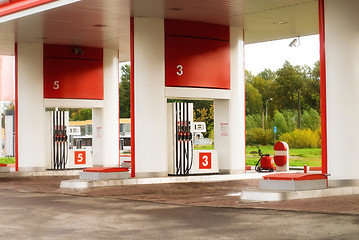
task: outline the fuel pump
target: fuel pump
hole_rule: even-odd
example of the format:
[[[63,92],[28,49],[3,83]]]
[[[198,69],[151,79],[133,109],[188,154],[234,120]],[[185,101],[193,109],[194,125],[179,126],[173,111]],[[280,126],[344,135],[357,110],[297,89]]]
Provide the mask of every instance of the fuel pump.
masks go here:
[[[51,112],[52,124],[52,158],[51,167],[56,170],[65,169],[68,159],[69,144],[68,143],[68,135],[67,131],[68,127],[68,119],[69,113],[66,111],[56,111]]]
[[[174,134],[171,136],[172,140],[173,147],[170,148],[173,150],[173,157],[169,157],[169,174],[178,175],[187,175],[189,174],[193,164],[193,132],[192,128],[193,120],[193,104],[191,103],[175,102],[177,103],[170,103],[170,108],[172,123],[171,129]]]

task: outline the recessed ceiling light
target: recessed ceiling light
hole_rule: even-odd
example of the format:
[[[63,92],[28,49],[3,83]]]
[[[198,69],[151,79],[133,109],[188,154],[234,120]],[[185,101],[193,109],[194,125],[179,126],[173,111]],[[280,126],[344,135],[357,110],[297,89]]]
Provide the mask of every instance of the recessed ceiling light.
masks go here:
[[[170,8],[167,10],[174,11],[179,11],[183,10],[183,8],[175,7],[171,8]]]
[[[276,21],[272,23],[280,25],[283,25],[281,24],[286,24],[288,22],[284,21]]]

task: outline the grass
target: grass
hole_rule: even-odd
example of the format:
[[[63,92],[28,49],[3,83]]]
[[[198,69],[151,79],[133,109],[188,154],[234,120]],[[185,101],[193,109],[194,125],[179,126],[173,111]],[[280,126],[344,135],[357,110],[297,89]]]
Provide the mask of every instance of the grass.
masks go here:
[[[194,148],[194,150],[214,150],[214,145],[195,145]]]
[[[289,162],[290,166],[303,166],[305,165],[310,166],[317,167],[321,166],[321,148],[308,148],[300,149],[290,148],[290,158]],[[259,159],[258,150],[258,146],[246,146],[246,165],[250,165],[254,166]],[[267,146],[259,146],[263,154],[269,154],[273,157],[274,154],[273,145],[269,145]],[[198,145],[193,147],[196,150],[213,150],[215,146],[211,145]]]
[[[3,157],[1,158],[0,159],[0,163],[3,164],[15,164],[15,158],[11,157]]]
[[[314,158],[321,157],[321,149],[319,148],[308,148],[300,149],[290,148],[290,156],[294,156],[306,158]],[[246,149],[246,154],[247,156],[252,155],[258,155],[257,152],[258,152],[258,148],[257,146],[247,146]],[[262,151],[264,153],[269,153],[270,155],[274,155],[274,153],[273,146],[269,145],[267,146],[261,146],[259,147]],[[255,152],[257,153],[252,153]]]
[[[321,166],[321,149],[319,148],[308,148],[300,149],[290,148],[289,151],[290,156],[289,165],[292,166],[303,166],[305,165],[318,167],[316,166]],[[258,151],[258,147],[254,146],[247,146],[246,149],[246,164],[249,165],[255,165],[259,158],[257,151]],[[259,146],[263,153],[267,153],[273,156],[274,154],[273,146],[268,145],[270,146]]]

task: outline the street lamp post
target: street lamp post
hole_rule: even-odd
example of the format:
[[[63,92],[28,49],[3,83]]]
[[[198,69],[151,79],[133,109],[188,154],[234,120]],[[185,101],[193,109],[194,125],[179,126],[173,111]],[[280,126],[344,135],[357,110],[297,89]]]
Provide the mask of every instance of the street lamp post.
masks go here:
[[[301,118],[300,103],[300,90],[298,90],[298,126],[297,126],[299,130],[301,127]]]
[[[267,105],[268,101],[271,101],[273,99],[271,98],[267,100],[266,103],[266,123],[267,121]]]

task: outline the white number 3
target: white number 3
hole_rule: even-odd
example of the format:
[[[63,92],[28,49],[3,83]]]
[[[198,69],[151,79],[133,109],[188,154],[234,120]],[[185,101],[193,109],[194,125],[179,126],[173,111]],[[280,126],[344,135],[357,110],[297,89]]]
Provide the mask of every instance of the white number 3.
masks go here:
[[[209,162],[208,161],[208,157],[209,156],[205,155],[203,157],[204,162],[203,160],[202,165],[206,167],[207,165],[208,167]]]
[[[178,71],[175,73],[179,76],[183,75],[183,66],[182,65],[178,65],[177,67]]]

